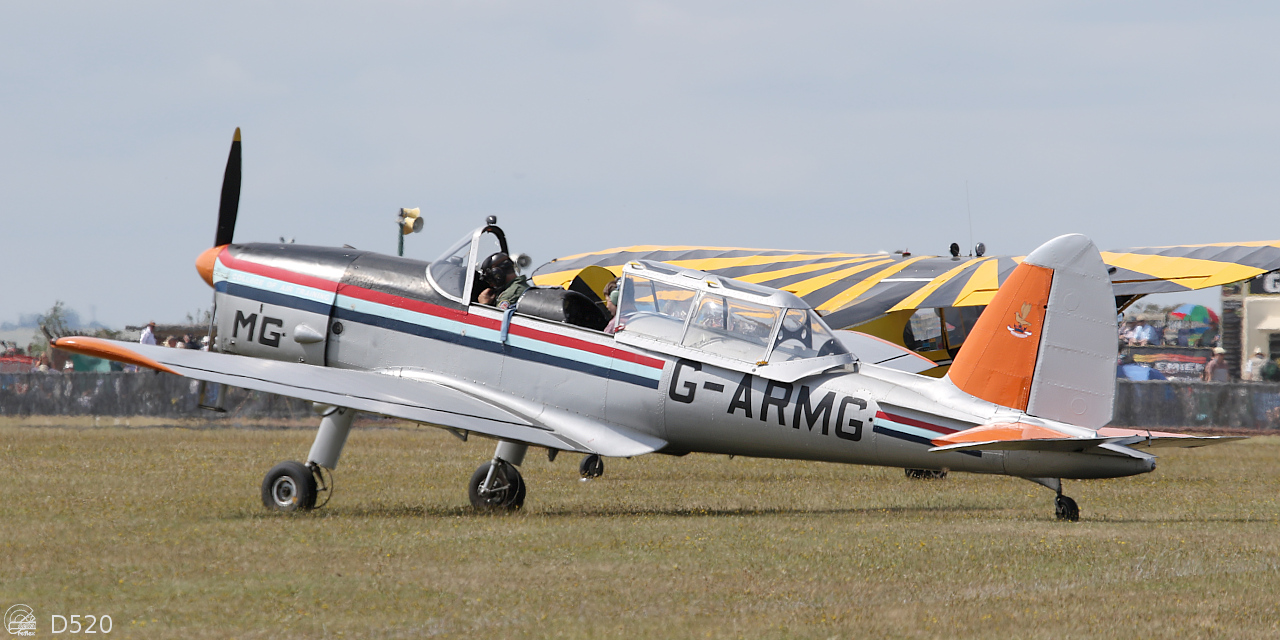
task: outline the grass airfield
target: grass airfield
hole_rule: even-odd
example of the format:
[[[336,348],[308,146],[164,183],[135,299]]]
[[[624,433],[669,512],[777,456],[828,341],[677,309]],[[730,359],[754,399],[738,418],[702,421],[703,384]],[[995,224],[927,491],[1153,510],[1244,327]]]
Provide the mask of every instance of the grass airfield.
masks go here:
[[[313,429],[221,429],[34,426],[13,420],[0,425],[0,540],[4,546],[0,604],[26,603],[36,611],[39,637],[50,637],[50,614],[108,614],[114,622],[110,637],[205,638],[523,637],[902,638],[1276,638],[1280,632],[1280,436],[1162,454],[1156,472],[1132,478],[1066,483],[1081,508],[1081,523],[1054,521],[1051,491],[1020,479],[954,474],[942,481],[908,481],[900,470],[699,455],[607,460],[604,478],[579,482],[576,454],[552,462],[532,448],[522,470],[529,488],[525,511],[516,515],[475,516],[467,503],[465,481],[493,449],[491,440],[459,441],[442,431],[414,426],[354,429],[341,462],[331,503],[314,513],[286,517],[264,511],[258,493],[262,475],[278,461],[305,457]]]

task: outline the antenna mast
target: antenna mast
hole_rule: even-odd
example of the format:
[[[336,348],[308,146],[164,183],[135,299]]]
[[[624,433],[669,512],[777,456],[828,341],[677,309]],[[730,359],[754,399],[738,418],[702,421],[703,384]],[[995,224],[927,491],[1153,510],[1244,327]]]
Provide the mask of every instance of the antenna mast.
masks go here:
[[[970,204],[969,189],[968,180],[965,181],[966,195],[966,208],[968,216],[969,236],[969,243],[970,251],[969,255],[972,256],[974,248],[972,226],[972,216]]]

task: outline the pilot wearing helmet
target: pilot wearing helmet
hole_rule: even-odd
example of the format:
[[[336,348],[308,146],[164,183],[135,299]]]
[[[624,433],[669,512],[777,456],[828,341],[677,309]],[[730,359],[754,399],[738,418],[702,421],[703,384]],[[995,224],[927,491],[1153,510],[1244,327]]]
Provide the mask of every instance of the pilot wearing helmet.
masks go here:
[[[530,287],[527,276],[517,276],[514,262],[506,253],[497,252],[485,259],[481,264],[479,270],[480,279],[489,287],[480,293],[477,299],[480,304],[496,306],[500,309],[506,309],[516,304],[520,297]]]

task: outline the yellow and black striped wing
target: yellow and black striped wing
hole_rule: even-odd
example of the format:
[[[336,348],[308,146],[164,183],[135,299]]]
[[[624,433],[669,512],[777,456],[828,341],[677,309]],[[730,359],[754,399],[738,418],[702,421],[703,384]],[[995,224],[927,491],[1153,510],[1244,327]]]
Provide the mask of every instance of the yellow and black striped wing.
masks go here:
[[[913,256],[713,247],[645,245],[610,249],[560,258],[540,267],[533,280],[540,286],[564,286],[583,268],[594,264],[619,274],[625,262],[640,259],[655,260],[790,291],[823,313],[832,327],[852,327],[892,311],[921,308],[987,305],[1008,274],[1021,262],[1022,256],[959,257]],[[1132,248],[1101,253],[1111,270],[1114,294],[1119,297],[1194,290],[1243,280],[1280,268],[1280,241]]]

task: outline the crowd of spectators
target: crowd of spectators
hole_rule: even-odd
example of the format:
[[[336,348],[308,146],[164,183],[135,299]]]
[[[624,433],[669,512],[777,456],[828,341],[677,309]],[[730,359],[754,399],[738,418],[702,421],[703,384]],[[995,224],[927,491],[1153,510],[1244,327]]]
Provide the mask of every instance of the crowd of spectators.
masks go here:
[[[10,341],[0,341],[0,373],[58,373],[75,371],[75,361],[63,351],[51,349],[40,350],[37,345],[30,345],[25,349]],[[172,348],[178,348],[209,351],[209,337],[205,336],[199,339],[194,338],[191,333],[185,333],[180,337],[176,335],[170,335],[160,340],[155,334],[156,324],[152,321],[144,329],[139,340],[141,344],[155,345]],[[112,370],[137,371],[136,367],[119,365],[112,362]]]
[[[1132,346],[1172,346],[1195,347],[1221,347],[1221,336],[1216,324],[1205,326],[1192,326],[1188,323],[1181,322],[1167,323],[1155,323],[1143,318],[1124,320],[1118,325],[1120,344]]]

